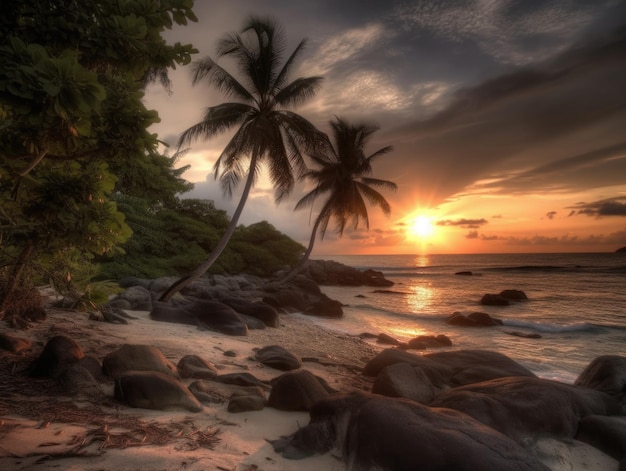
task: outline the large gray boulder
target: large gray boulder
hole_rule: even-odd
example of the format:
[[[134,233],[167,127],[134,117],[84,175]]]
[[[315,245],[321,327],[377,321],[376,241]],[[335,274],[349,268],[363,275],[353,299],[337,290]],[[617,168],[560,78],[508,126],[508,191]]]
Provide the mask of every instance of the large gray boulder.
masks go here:
[[[405,351],[396,349],[386,349],[367,363],[363,370],[363,375],[375,377],[386,367],[396,363],[404,362],[422,368],[429,377],[439,376],[441,383],[453,387],[508,376],[525,376],[536,377],[531,371],[506,356],[496,352],[479,350],[465,350],[438,352],[422,355],[415,355]]]
[[[585,388],[581,388],[544,379],[528,377],[505,377],[479,383],[462,386],[443,392],[430,403],[430,407],[441,407],[458,410],[521,443],[534,435],[547,434],[572,439],[576,434],[580,420],[587,415],[604,415],[616,413],[619,408],[617,401],[604,393]]]
[[[272,443],[276,450],[288,458],[297,458],[328,451],[336,446],[342,453],[349,471],[384,470],[472,471],[549,471],[547,467],[512,440],[462,413],[446,409],[433,409],[405,399],[397,399],[359,393],[336,395],[316,403],[310,411],[311,419],[309,425],[300,429],[292,437]]]
[[[123,374],[130,371],[152,371],[161,373],[174,378],[179,378],[178,372],[176,366],[163,355],[162,352],[155,347],[146,345],[137,345],[125,344],[117,350],[106,355],[103,361],[102,368],[103,374],[113,378],[118,378]]]
[[[396,363],[385,368],[377,375],[372,390],[373,393],[391,397],[401,397],[413,400],[423,404],[428,404],[442,391],[443,385],[440,377],[435,379],[435,383],[422,368],[405,363]]]
[[[600,450],[606,454],[619,461],[626,460],[626,416],[612,416],[588,415],[580,421],[578,432],[575,438],[580,441],[587,443]]]
[[[231,296],[220,299],[221,302],[229,306],[237,312],[241,314],[261,320],[267,327],[279,327],[279,315],[277,310],[272,306],[266,303],[260,302],[253,302]]]
[[[582,386],[602,391],[613,396],[626,406],[626,357],[615,355],[605,355],[596,358],[587,366],[575,381],[575,385]]]

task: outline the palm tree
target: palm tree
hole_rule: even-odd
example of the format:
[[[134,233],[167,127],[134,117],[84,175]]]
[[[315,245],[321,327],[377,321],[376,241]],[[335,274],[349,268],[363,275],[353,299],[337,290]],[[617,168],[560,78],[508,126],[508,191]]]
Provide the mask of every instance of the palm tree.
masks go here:
[[[194,64],[193,84],[205,79],[210,84],[236,100],[207,108],[203,120],[186,130],[180,137],[179,147],[201,138],[208,139],[222,132],[239,126],[214,165],[214,178],[219,178],[224,194],[230,196],[239,182],[245,177],[245,183],[242,195],[226,231],[210,255],[195,271],[173,284],[161,297],[161,301],[166,301],[183,288],[204,274],[221,254],[234,231],[250,191],[262,164],[268,163],[270,177],[275,189],[276,204],[293,190],[295,178],[300,178],[307,169],[301,151],[312,152],[324,139],[324,135],[305,119],[286,108],[300,103],[313,96],[321,83],[322,77],[298,78],[288,83],[288,75],[304,48],[306,41],[302,40],[281,67],[285,39],[280,29],[272,20],[250,17],[240,34],[227,34],[218,44],[218,57],[231,57],[235,59],[244,80],[239,81],[209,57]]]
[[[282,281],[287,281],[297,274],[303,267],[311,253],[318,233],[323,239],[331,217],[337,222],[337,232],[341,238],[347,224],[351,221],[354,229],[358,228],[359,223],[362,219],[369,230],[369,222],[366,201],[381,208],[384,214],[388,215],[391,210],[390,205],[382,195],[372,187],[393,190],[397,190],[397,185],[390,181],[367,177],[372,171],[372,162],[377,158],[391,151],[391,146],[383,147],[369,156],[365,155],[364,149],[370,138],[379,127],[363,123],[353,125],[341,118],[337,117],[330,121],[335,145],[327,145],[325,151],[314,153],[309,156],[320,167],[309,171],[304,176],[315,182],[315,187],[297,202],[295,210],[311,206],[319,196],[328,195],[314,223],[308,248],[298,264]]]

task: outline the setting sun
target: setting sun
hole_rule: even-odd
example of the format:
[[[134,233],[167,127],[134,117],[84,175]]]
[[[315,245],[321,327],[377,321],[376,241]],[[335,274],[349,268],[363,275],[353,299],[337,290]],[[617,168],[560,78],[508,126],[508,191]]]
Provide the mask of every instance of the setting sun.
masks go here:
[[[413,238],[425,239],[433,235],[434,230],[434,226],[431,218],[424,216],[417,216],[411,222],[408,229],[409,235]]]

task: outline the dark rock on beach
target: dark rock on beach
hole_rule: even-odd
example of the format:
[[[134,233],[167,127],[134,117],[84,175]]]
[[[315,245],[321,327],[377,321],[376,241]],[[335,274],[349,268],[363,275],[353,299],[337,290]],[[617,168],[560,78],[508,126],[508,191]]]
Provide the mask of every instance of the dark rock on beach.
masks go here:
[[[33,346],[33,342],[28,339],[12,336],[0,332],[0,349],[14,353],[19,353],[31,349]]]
[[[311,372],[304,370],[298,370],[291,372],[285,373],[272,381],[272,388],[268,400],[268,406],[272,407],[279,410],[290,411],[308,411],[316,403],[330,394],[336,392],[325,380],[312,374]]]
[[[289,438],[274,443],[275,450],[288,457],[300,457],[327,451],[334,447],[339,448],[348,467],[353,470],[382,469],[386,470],[417,469],[466,471],[472,470],[545,471],[549,469],[515,442],[464,414],[452,410],[428,408],[413,401],[357,393],[332,396],[315,404],[311,410],[311,422]]]
[[[485,294],[481,299],[480,304],[485,305],[504,306],[509,305],[511,301],[522,301],[528,299],[527,295],[521,290],[508,289],[504,290],[497,294]]]
[[[221,383],[216,381],[206,380],[199,380],[189,384],[189,391],[201,402],[208,405],[212,404],[225,402],[236,396],[256,396],[265,402],[265,396],[264,389],[259,386],[242,386],[231,384]]]
[[[150,371],[157,372],[175,378],[179,378],[178,372],[176,366],[163,355],[156,347],[145,345],[135,345],[125,344],[117,350],[106,355],[103,360],[102,370],[104,374],[112,378],[116,378],[129,371]]]
[[[626,357],[615,355],[605,355],[594,359],[583,371],[575,381],[574,385],[595,389],[606,393],[614,397],[626,407]]]
[[[441,376],[433,370],[426,369],[402,362],[391,365],[383,369],[376,377],[372,390],[373,393],[391,397],[401,397],[415,401],[424,404],[430,403],[444,388],[444,382]]]
[[[291,352],[278,345],[273,345],[260,348],[255,355],[255,359],[264,365],[283,371],[289,371],[298,369],[302,366],[302,362],[300,358]]]
[[[218,371],[214,365],[197,355],[185,355],[178,361],[177,368],[179,375],[183,378],[206,379],[215,379],[218,375]]]
[[[46,344],[43,350],[32,366],[31,375],[35,377],[39,377],[46,376],[56,378],[60,376],[66,368],[82,359],[85,355],[79,344],[67,336],[59,335],[51,338]]]
[[[575,438],[580,441],[587,443],[619,461],[626,460],[626,416],[613,416],[609,417],[601,415],[588,415],[580,421],[578,432]]]
[[[132,407],[157,410],[178,409],[184,409],[193,412],[200,412],[203,408],[201,404],[179,380],[169,375],[154,371],[132,371],[123,374],[115,380],[114,395],[117,400]]]
[[[579,388],[558,382],[529,377],[506,377],[462,386],[442,393],[429,406],[434,407],[443,407],[457,410],[500,432],[521,443],[529,438],[542,434],[571,438],[577,434],[579,420],[588,415],[604,415],[616,413],[618,409],[617,401],[604,393],[584,388]]]
[[[531,371],[506,356],[496,352],[479,350],[465,350],[429,353],[424,355],[415,355],[400,349],[386,349],[368,362],[362,371],[365,376],[375,377],[386,367],[398,363],[404,362],[423,369],[429,377],[441,377],[441,383],[453,387],[508,376],[523,376],[536,377]]]

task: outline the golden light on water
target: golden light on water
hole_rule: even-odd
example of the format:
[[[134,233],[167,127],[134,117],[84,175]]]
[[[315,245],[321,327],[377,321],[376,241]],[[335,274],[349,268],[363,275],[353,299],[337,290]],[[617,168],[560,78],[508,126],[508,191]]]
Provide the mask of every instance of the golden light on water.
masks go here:
[[[410,293],[407,298],[407,303],[409,307],[411,312],[418,313],[426,311],[429,306],[432,302],[434,295],[434,290],[427,286],[414,286],[410,288]]]

